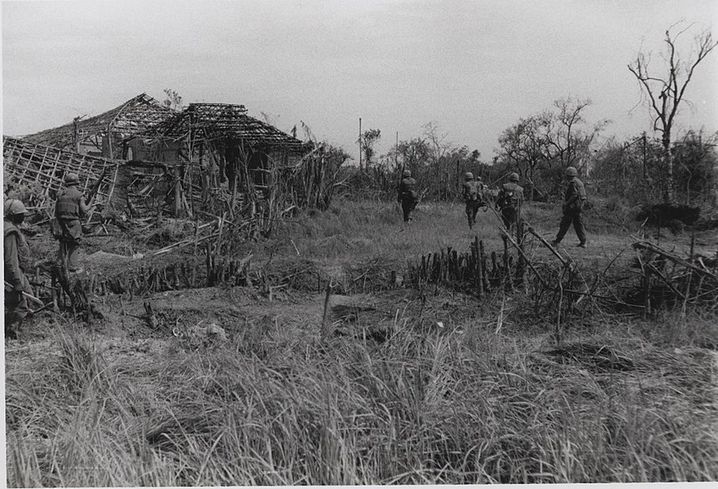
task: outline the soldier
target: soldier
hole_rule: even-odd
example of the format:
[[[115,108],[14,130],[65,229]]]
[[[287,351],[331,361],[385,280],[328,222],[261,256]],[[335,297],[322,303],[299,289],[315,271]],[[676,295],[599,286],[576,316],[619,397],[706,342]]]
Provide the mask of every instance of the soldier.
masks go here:
[[[476,215],[480,207],[486,205],[483,201],[483,185],[479,176],[475,181],[472,172],[465,172],[465,181],[463,185],[462,194],[465,200],[466,206],[465,212],[467,216],[469,227],[471,230],[476,221]]]
[[[32,289],[25,274],[29,267],[30,253],[26,240],[18,227],[23,221],[26,213],[25,205],[19,200],[15,199],[7,199],[4,203],[4,269],[5,291],[5,337],[15,340],[23,321],[30,311],[27,300],[23,293],[31,293]]]
[[[78,265],[76,255],[79,248],[82,236],[82,228],[80,219],[88,213],[90,208],[85,202],[84,197],[77,187],[80,179],[76,173],[68,173],[65,177],[65,188],[59,191],[55,207],[55,216],[61,227],[62,234],[59,238],[58,264],[69,272],[81,272],[82,268]]]
[[[572,224],[579,240],[578,248],[586,248],[586,237],[582,215],[582,210],[586,200],[586,194],[583,182],[577,178],[577,169],[569,165],[565,171],[565,177],[568,183],[565,194],[564,201],[562,208],[563,214],[557,236],[551,243],[552,247],[559,244]]]
[[[418,201],[418,195],[416,191],[416,181],[411,176],[411,171],[407,169],[402,172],[403,177],[398,188],[398,194],[397,201],[401,203],[403,214],[403,219],[406,224],[413,219],[409,217],[416,206]]]
[[[509,182],[503,184],[496,201],[496,205],[501,214],[504,226],[509,230],[518,223],[520,216],[520,210],[524,199],[523,188],[518,185],[519,177],[518,173],[511,173],[508,178]]]

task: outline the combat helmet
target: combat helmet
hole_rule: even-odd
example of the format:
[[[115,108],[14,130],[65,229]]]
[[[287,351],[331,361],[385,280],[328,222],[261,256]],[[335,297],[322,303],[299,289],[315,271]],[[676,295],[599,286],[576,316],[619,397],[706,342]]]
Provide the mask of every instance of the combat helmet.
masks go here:
[[[20,215],[24,215],[27,213],[26,209],[24,205],[21,200],[15,199],[7,199],[4,203],[4,216],[8,217]]]
[[[511,182],[518,182],[519,180],[519,174],[514,172],[509,175],[508,180]]]
[[[402,176],[405,177],[411,177],[411,171],[407,169],[405,169],[404,171],[403,169]]]
[[[577,169],[574,167],[570,166],[566,168],[565,172],[565,176],[574,177],[578,176],[577,175]]]
[[[74,185],[79,184],[79,177],[77,173],[70,172],[65,175],[64,181],[65,185]]]
[[[465,180],[473,180],[474,178],[474,176],[472,172],[467,172],[464,174]]]

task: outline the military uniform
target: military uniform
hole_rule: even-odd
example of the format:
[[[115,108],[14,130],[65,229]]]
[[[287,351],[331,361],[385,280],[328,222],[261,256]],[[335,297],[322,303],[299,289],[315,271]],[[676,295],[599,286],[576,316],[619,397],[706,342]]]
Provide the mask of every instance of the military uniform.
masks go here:
[[[479,209],[483,203],[483,185],[480,181],[468,180],[463,183],[462,192],[465,202],[466,207],[465,210],[470,230],[476,222],[476,216]]]
[[[418,201],[418,196],[416,190],[416,180],[410,176],[405,176],[401,181],[398,190],[398,195],[397,200],[401,203],[403,214],[403,218],[404,222],[409,222],[410,218],[410,214],[416,206]]]
[[[87,210],[82,193],[76,187],[76,183],[66,183],[67,187],[61,190],[58,194],[55,209],[55,216],[59,223],[62,230],[62,234],[59,238],[58,265],[62,266],[66,264],[68,271],[72,272],[79,271],[80,267],[77,261],[77,254],[83,234],[82,230],[81,219],[86,214]]]
[[[579,247],[586,247],[586,236],[582,212],[587,197],[583,182],[577,176],[566,173],[572,178],[569,181],[564,195],[563,214],[560,224],[558,233],[552,244],[557,245],[563,238],[572,224],[579,240]]]
[[[24,236],[15,224],[6,216],[4,220],[4,279],[7,284],[5,288],[5,335],[14,339],[23,321],[30,311],[27,300],[23,292],[29,293],[33,292],[25,273],[30,268],[30,251]]]
[[[499,208],[504,226],[509,229],[518,222],[520,215],[520,209],[524,201],[523,188],[517,183],[512,181],[503,184],[497,198],[499,204]]]

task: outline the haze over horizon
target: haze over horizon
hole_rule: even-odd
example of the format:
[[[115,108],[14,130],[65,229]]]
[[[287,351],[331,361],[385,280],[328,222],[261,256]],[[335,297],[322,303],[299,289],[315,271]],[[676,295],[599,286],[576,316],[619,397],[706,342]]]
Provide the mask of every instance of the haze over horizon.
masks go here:
[[[385,154],[395,142],[421,136],[427,123],[434,123],[449,142],[481,151],[481,160],[491,161],[501,133],[522,118],[550,108],[555,100],[572,96],[593,101],[584,114],[591,125],[605,119],[613,121],[601,134],[627,138],[652,129],[647,106],[642,105],[639,85],[627,67],[639,51],[655,53],[652,62],[657,67],[666,29],[678,22],[692,29],[680,39],[680,53],[689,55],[693,34],[718,26],[718,2],[711,0],[599,1],[595,0],[497,1],[493,0],[405,1],[252,0],[192,2],[163,0],[102,2],[98,1],[2,1],[3,135],[24,135],[70,123],[74,117],[99,115],[144,92],[161,101],[168,87],[181,95],[184,103],[213,102],[243,104],[254,118],[265,119],[287,133],[296,125],[301,138],[303,121],[317,138],[341,147],[357,160],[358,118],[362,118],[362,130],[379,129],[383,134],[376,154]],[[688,88],[674,140],[690,129],[718,132],[718,53],[716,49],[699,65]]]

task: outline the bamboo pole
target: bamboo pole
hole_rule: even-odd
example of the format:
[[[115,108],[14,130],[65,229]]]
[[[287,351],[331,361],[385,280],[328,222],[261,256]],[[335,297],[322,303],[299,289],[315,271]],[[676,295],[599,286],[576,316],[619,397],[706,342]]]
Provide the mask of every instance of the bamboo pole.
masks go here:
[[[483,241],[479,241],[479,256],[481,264],[482,274],[481,281],[482,279],[482,284],[484,291],[489,290],[489,286],[487,264],[487,258],[484,251],[484,245]]]

